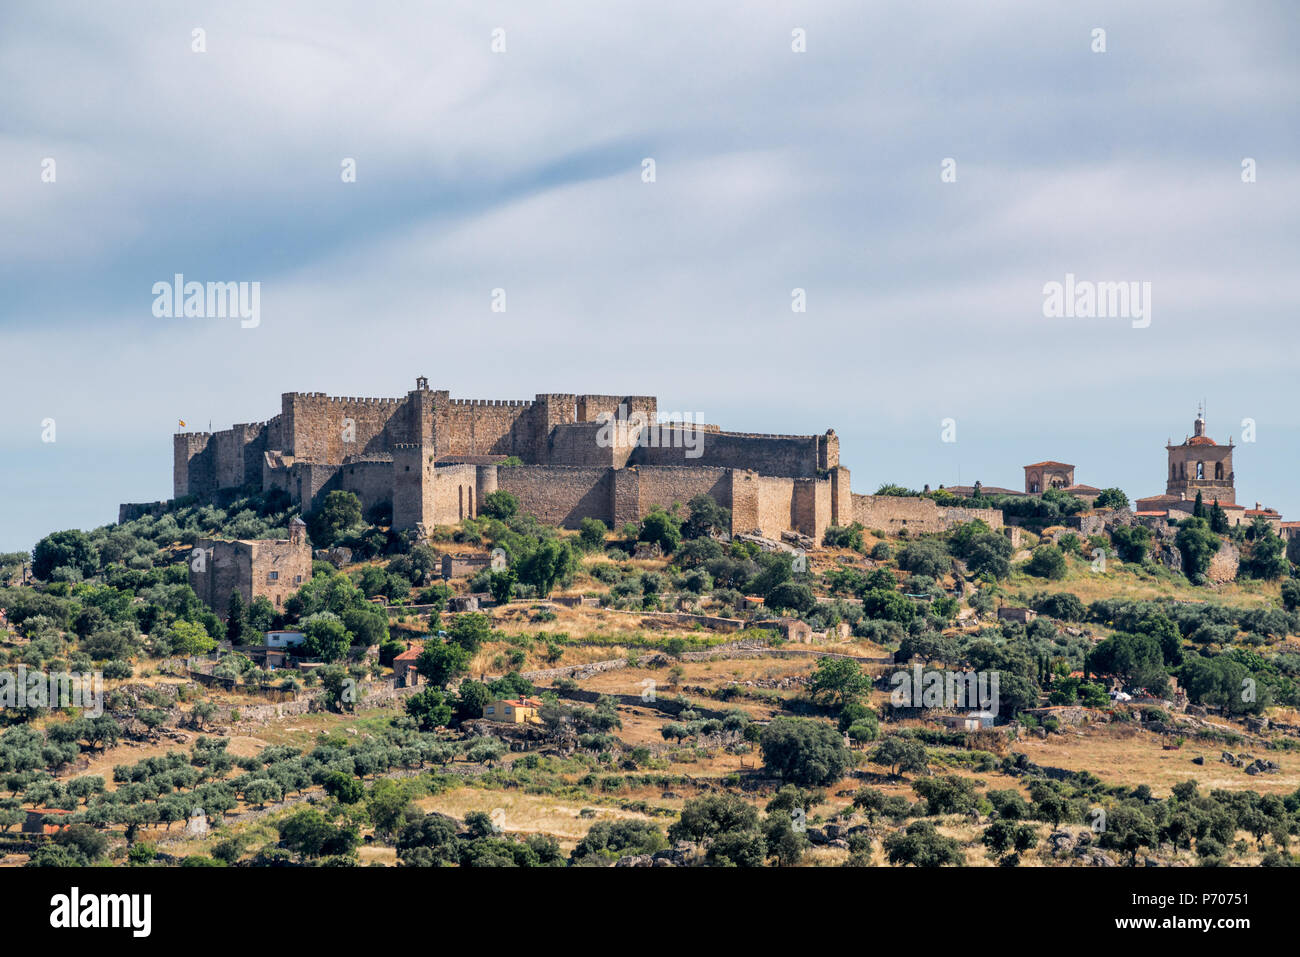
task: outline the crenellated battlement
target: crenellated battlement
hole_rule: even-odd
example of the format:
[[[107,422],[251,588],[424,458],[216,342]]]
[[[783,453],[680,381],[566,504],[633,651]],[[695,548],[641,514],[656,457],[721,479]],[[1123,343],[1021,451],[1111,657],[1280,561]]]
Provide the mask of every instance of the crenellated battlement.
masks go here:
[[[282,400],[307,399],[340,404],[344,403],[370,405],[400,405],[408,401],[407,397],[394,398],[386,397],[349,397],[332,395],[322,392],[290,392],[282,394]]]
[[[366,405],[386,405],[397,406],[406,402],[406,398],[347,397],[329,396],[327,398],[330,403],[337,404]]]
[[[534,400],[502,400],[480,399],[453,399],[448,401],[450,406],[460,408],[488,407],[525,408],[535,404]]]

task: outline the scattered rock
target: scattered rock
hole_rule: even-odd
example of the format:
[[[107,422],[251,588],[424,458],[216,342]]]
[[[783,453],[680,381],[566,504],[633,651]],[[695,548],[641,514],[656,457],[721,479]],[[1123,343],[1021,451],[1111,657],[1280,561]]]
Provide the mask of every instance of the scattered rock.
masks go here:
[[[1080,861],[1084,866],[1101,867],[1113,867],[1118,866],[1116,861],[1107,853],[1101,850],[1093,849],[1088,852]]]
[[[1261,759],[1256,759],[1249,765],[1245,769],[1246,774],[1255,775],[1263,773],[1278,773],[1281,769],[1279,765],[1274,762]]]
[[[1055,831],[1048,836],[1048,842],[1051,848],[1051,852],[1054,856],[1071,852],[1075,849],[1076,841],[1074,835],[1067,831]]]
[[[698,845],[687,841],[678,841],[671,849],[667,849],[656,852],[653,856],[657,867],[659,861],[666,861],[673,866],[688,866],[698,854]]]

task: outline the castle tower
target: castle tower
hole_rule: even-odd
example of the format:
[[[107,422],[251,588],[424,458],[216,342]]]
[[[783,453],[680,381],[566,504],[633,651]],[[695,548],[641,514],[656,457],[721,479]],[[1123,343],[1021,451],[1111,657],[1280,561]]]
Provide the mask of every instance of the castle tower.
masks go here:
[[[432,452],[428,446],[415,443],[403,443],[393,447],[393,514],[392,527],[396,530],[412,529],[425,524],[432,524],[432,499],[434,488],[435,469]]]
[[[1199,492],[1207,506],[1217,501],[1221,504],[1235,504],[1235,474],[1232,462],[1233,443],[1230,438],[1226,445],[1220,445],[1206,434],[1206,421],[1201,407],[1193,424],[1193,432],[1181,445],[1167,444],[1168,466],[1166,494],[1193,501]]]
[[[436,457],[439,453],[438,440],[437,416],[440,411],[445,414],[450,398],[449,391],[430,390],[427,378],[422,376],[417,378],[415,389],[408,392],[406,402],[408,418],[406,433],[409,437],[409,443],[421,446]]]

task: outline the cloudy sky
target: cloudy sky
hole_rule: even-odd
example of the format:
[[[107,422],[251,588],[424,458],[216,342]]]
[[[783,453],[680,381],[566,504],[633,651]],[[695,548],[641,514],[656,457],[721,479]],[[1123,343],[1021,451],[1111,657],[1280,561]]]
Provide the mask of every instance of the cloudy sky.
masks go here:
[[[1300,19],[1292,3],[1182,4],[903,3],[412,3],[71,3],[9,1],[0,11],[0,550],[26,548],[47,531],[113,522],[118,503],[171,495],[171,437],[179,418],[202,429],[270,418],[287,390],[382,396],[404,395],[419,374],[458,397],[524,399],[545,391],[658,394],[661,406],[742,431],[812,433],[835,427],[858,492],[886,483],[1020,485],[1022,464],[1048,458],[1076,463],[1078,481],[1144,495],[1163,492],[1165,440],[1182,441],[1203,398],[1212,437],[1240,439],[1248,417],[1257,431],[1235,454],[1239,502],[1265,501],[1300,519],[1294,467],[1300,424],[1295,371],[1300,201]],[[152,287],[178,273],[194,280],[261,283],[260,321],[155,318]],[[1043,286],[1070,273],[1082,280],[1151,282],[1150,326],[1120,318],[1045,318]],[[794,288],[806,289],[807,312],[791,311]],[[493,289],[506,290],[506,312],[491,311]],[[956,420],[956,442],[941,441],[945,418]],[[1243,183],[1244,159],[1255,160],[1256,182]],[[642,181],[643,159],[655,160],[655,182]],[[356,182],[343,182],[344,160],[355,160]]]

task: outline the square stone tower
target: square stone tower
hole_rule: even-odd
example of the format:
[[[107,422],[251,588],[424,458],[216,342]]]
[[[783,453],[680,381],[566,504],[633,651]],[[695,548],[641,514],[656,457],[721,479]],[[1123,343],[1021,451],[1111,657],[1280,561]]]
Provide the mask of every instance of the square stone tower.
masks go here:
[[[1030,494],[1039,494],[1051,488],[1066,488],[1074,485],[1074,465],[1049,460],[1024,466],[1025,478],[1025,493]]]
[[[1193,501],[1199,491],[1207,507],[1216,500],[1221,504],[1235,504],[1235,475],[1232,462],[1233,444],[1230,437],[1228,445],[1220,445],[1207,435],[1203,411],[1199,411],[1194,423],[1193,432],[1181,445],[1167,444],[1168,470],[1166,493]]]

